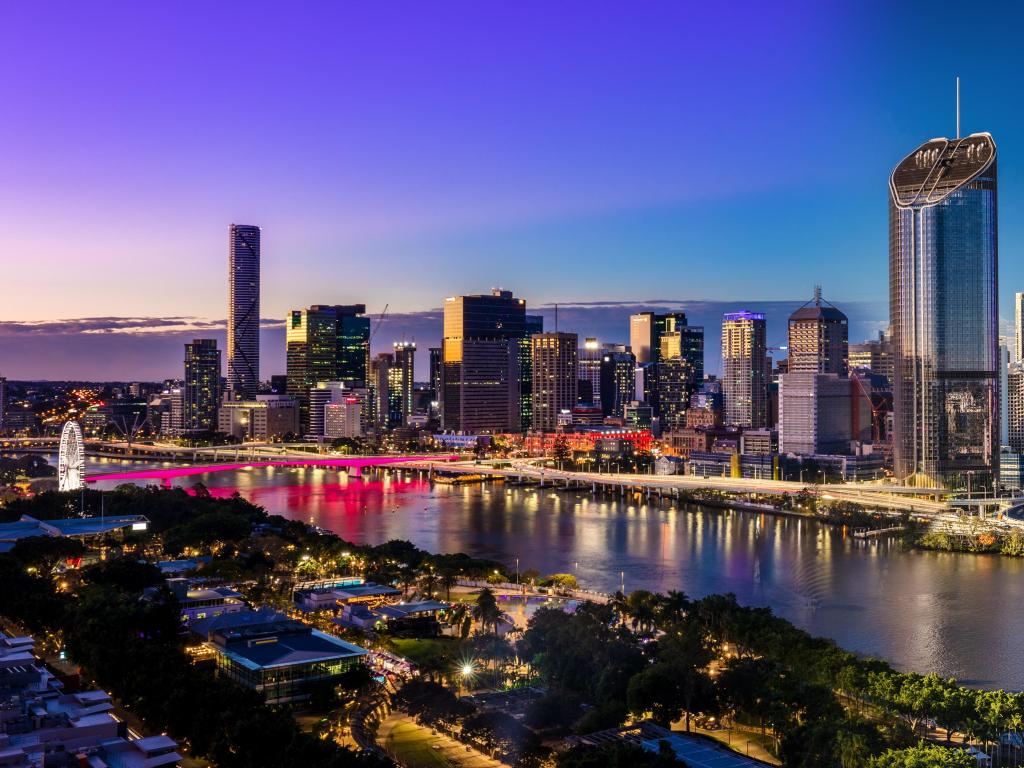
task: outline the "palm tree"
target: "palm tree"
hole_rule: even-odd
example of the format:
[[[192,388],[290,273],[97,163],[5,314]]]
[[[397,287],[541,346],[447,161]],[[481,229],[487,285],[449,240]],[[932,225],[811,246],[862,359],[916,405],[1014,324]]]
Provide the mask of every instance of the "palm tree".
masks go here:
[[[422,578],[423,587],[423,591],[426,597],[432,598],[437,587],[438,581],[438,577],[432,566],[428,566]]]
[[[618,618],[619,623],[624,623],[628,613],[628,602],[626,597],[622,591],[616,591],[607,604],[612,608],[614,613]]]
[[[659,596],[657,608],[658,620],[663,624],[673,623],[682,620],[690,606],[690,601],[688,597],[684,592],[676,590],[670,590],[664,596]]]
[[[479,595],[472,610],[473,618],[479,621],[485,633],[489,627],[492,627],[495,634],[497,634],[497,626],[503,615],[498,605],[494,593],[488,588],[484,588]]]

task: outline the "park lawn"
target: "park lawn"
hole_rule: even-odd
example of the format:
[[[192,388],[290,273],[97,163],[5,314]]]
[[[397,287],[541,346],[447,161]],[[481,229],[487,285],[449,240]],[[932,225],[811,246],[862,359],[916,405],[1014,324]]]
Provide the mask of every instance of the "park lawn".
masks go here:
[[[430,667],[430,660],[440,657],[447,657],[453,659],[459,656],[462,644],[460,639],[449,637],[440,637],[438,638],[389,638],[388,643],[393,652],[408,659],[418,666]]]
[[[398,723],[388,736],[386,746],[395,756],[401,765],[411,768],[447,768],[449,764],[439,751],[431,749],[431,745],[436,741],[429,730],[410,723]]]

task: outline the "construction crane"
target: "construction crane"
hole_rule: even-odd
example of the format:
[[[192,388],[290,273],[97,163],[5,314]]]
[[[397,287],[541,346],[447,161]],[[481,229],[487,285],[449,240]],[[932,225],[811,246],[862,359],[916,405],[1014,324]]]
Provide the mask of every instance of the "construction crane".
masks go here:
[[[371,331],[368,341],[368,343],[372,343],[373,338],[378,332],[388,313],[389,303],[386,303],[375,324]]]

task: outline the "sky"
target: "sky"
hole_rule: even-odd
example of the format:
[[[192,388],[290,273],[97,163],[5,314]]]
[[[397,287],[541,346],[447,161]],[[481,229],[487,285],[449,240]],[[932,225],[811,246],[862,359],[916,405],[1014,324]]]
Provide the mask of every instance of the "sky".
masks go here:
[[[982,8],[942,3],[474,3],[98,3],[8,3],[0,27],[0,372],[10,378],[155,379],[181,375],[182,344],[194,336],[222,337],[227,298],[227,229],[232,221],[262,226],[263,376],[284,371],[281,321],[288,310],[319,303],[365,303],[374,316],[390,307],[374,346],[414,337],[422,350],[439,341],[442,297],[504,286],[536,308],[574,307],[560,327],[611,341],[626,341],[625,307],[681,306],[709,327],[708,370],[716,370],[717,315],[728,309],[765,309],[773,344],[781,343],[786,307],[809,299],[815,283],[852,317],[854,333],[873,336],[887,314],[887,178],[893,166],[925,139],[955,133],[954,76],[962,77],[962,132],[991,131],[1000,151],[1000,314],[1009,318],[1013,290],[1022,289],[1024,108],[1020,86],[1024,8],[995,2]]]

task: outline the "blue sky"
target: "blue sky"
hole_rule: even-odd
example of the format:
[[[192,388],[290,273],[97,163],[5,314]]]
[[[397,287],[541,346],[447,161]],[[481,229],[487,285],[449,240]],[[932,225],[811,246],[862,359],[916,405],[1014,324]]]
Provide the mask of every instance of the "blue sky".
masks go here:
[[[963,78],[963,131],[990,130],[1000,151],[1001,299],[1005,317],[1013,290],[1024,287],[1019,209],[1022,194],[1021,9],[1012,4],[858,3],[615,4],[596,2],[490,4],[66,3],[9,6],[0,29],[0,260],[0,373],[13,377],[41,376],[55,365],[38,354],[44,336],[56,351],[83,340],[81,318],[189,318],[198,333],[225,316],[227,225],[233,221],[263,226],[263,316],[271,320],[308,304],[364,302],[376,313],[388,302],[396,321],[380,333],[385,343],[450,295],[507,286],[534,305],[595,301],[636,303],[669,297],[686,303],[796,301],[821,282],[827,296],[870,324],[887,298],[887,176],[895,162],[924,140],[954,132],[953,77]],[[163,331],[149,320],[143,336],[136,325],[88,326],[102,360],[69,354],[67,377],[160,378],[180,373],[179,327]],[[264,349],[264,375],[278,371],[282,350]],[[607,328],[609,315],[590,314],[583,335]],[[423,347],[436,340],[426,324],[416,333]],[[27,321],[33,325],[34,346],[24,344]]]

